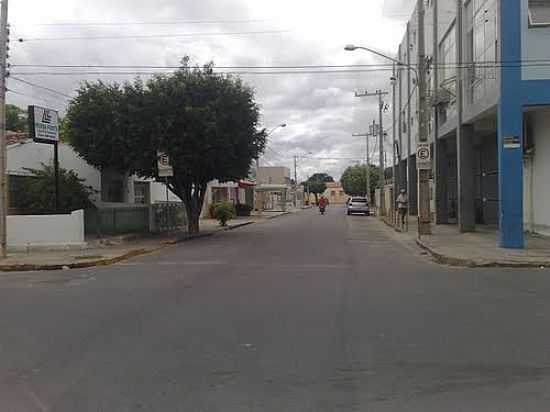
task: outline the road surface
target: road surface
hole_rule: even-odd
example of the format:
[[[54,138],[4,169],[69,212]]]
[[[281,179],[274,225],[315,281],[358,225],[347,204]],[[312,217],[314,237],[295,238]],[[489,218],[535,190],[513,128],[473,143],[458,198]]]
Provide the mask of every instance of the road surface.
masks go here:
[[[345,215],[342,207],[332,205],[324,217],[312,210],[180,245],[115,266],[74,271],[0,275],[0,410],[8,412],[161,411],[247,412],[392,411],[550,411],[550,272],[544,270],[458,269],[435,265],[411,246],[401,243],[374,218]]]

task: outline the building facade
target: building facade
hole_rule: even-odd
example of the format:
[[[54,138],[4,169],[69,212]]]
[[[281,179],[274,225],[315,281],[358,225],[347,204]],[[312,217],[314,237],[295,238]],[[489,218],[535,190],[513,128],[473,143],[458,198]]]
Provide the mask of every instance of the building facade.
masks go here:
[[[349,196],[345,192],[340,182],[327,182],[326,185],[327,189],[325,190],[324,195],[329,201],[330,204],[345,204]]]
[[[550,47],[550,2],[539,0],[426,0],[425,5],[425,34],[428,71],[428,99],[432,109],[428,128],[434,161],[433,180],[434,216],[437,224],[456,223],[462,232],[472,231],[480,224],[498,226],[500,245],[507,248],[522,248],[524,244],[524,230],[550,234],[550,197],[546,181],[550,147]],[[398,185],[409,190],[410,214],[417,214],[417,175],[415,158],[419,113],[415,72],[401,65],[395,75],[396,116],[395,139],[399,150]],[[418,25],[416,10],[411,17],[396,57],[406,65],[417,66]]]

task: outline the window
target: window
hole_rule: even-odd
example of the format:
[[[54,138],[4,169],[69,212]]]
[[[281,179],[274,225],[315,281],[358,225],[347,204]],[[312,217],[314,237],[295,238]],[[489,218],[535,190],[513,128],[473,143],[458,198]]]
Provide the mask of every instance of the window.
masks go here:
[[[528,0],[529,16],[529,22],[530,26],[535,27],[546,26],[550,26],[550,2],[547,0]]]

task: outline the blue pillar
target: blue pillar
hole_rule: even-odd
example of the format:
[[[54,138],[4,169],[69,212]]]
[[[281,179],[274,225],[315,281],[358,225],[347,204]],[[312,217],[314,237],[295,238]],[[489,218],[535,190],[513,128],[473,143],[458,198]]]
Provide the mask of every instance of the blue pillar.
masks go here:
[[[502,248],[524,248],[523,215],[523,159],[522,142],[523,126],[521,65],[509,65],[501,67],[500,86],[501,90],[498,108],[498,148],[499,170],[499,193],[500,201],[499,220],[500,224],[499,243]],[[509,1],[501,1],[501,28],[500,32],[501,60],[505,62],[522,61],[521,40],[521,16],[520,1]]]
[[[513,248],[520,249],[524,247],[523,215],[523,152],[521,146],[523,122],[522,106],[501,102],[498,111],[498,150],[499,172],[500,222],[499,243],[502,248]]]

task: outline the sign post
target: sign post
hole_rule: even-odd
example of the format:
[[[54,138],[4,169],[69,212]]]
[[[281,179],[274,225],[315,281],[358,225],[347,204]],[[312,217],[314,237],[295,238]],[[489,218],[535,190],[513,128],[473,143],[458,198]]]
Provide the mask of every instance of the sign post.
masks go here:
[[[431,147],[429,143],[418,143],[417,148],[416,158],[417,162],[417,169],[422,170],[432,170],[432,164]]]
[[[173,176],[173,168],[170,163],[170,159],[168,155],[164,152],[157,152],[157,159],[158,177],[165,177],[166,195],[166,202],[169,203],[169,197],[168,178]]]
[[[28,109],[29,126],[30,134],[35,142],[39,143],[50,144],[54,145],[54,190],[55,198],[54,202],[55,206],[55,213],[59,213],[59,160],[58,153],[59,131],[59,119],[58,112],[52,109],[31,105]]]

